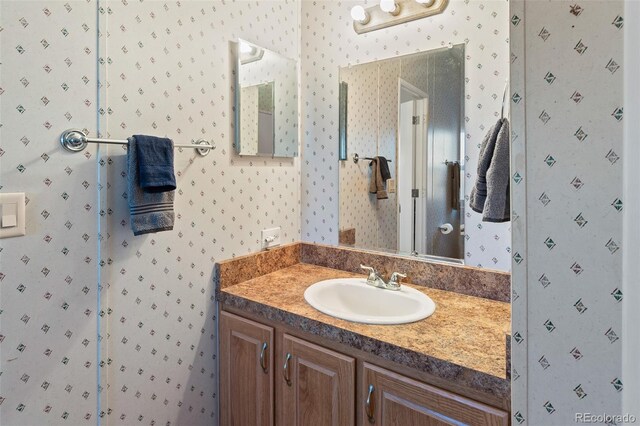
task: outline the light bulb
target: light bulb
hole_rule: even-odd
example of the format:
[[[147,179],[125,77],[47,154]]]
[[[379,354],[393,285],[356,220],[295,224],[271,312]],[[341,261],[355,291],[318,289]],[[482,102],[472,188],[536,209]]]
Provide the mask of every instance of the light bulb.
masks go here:
[[[393,15],[397,15],[399,12],[399,8],[395,0],[381,0],[380,3],[380,7],[382,11],[389,13]]]
[[[369,15],[364,8],[360,5],[355,5],[351,10],[351,16],[353,20],[358,22],[361,24],[365,24],[369,21],[370,17]]]
[[[424,6],[424,7],[428,7],[432,6],[435,2],[435,0],[414,0],[418,3]]]
[[[253,47],[247,43],[242,41],[240,43],[240,52],[245,54],[252,53],[253,49]]]

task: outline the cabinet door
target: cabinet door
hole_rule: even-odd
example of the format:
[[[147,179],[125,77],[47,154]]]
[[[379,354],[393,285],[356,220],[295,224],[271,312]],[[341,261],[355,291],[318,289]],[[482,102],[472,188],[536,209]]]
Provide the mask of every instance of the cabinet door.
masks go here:
[[[347,426],[355,424],[355,359],[285,334],[283,338],[282,359],[281,372],[276,379],[280,390],[278,394],[278,425],[312,426]]]
[[[506,412],[397,374],[387,370],[365,363],[360,387],[362,406],[360,411],[362,425],[375,424],[379,426],[407,426],[479,425],[503,426],[508,425],[509,416]]]
[[[221,312],[220,319],[220,348],[219,352],[220,360],[220,405],[221,425],[226,426],[260,426],[273,425],[274,421],[273,386],[273,328],[248,320],[226,312]]]

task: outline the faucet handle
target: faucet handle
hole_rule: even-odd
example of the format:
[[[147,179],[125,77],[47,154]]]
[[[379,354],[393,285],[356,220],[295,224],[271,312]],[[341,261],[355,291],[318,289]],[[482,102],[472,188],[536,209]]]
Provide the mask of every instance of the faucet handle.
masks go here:
[[[361,263],[360,268],[368,272],[369,274],[369,279],[376,279],[374,278],[378,275],[374,268],[369,266],[363,265]]]
[[[388,284],[391,286],[400,286],[400,280],[407,277],[407,275],[397,272],[393,272],[391,276]]]

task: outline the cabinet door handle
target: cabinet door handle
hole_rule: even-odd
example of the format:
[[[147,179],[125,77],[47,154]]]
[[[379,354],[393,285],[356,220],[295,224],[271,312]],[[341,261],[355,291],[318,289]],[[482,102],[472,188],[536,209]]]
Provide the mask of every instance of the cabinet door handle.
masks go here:
[[[289,353],[286,354],[284,365],[283,368],[283,374],[285,381],[288,386],[291,386],[290,374],[289,365],[292,355]]]
[[[371,383],[368,388],[368,394],[366,399],[365,406],[366,414],[370,423],[374,423],[375,422],[374,415],[374,406],[373,393],[375,389],[373,385]]]
[[[265,341],[262,346],[262,347],[260,355],[260,365],[264,373],[267,373],[267,363],[265,353],[268,347],[268,345]]]

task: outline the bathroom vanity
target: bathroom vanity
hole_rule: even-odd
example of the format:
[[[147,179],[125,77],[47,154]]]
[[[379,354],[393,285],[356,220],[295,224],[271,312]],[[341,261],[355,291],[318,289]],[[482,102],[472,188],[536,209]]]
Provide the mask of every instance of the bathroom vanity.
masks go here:
[[[300,243],[227,261],[217,264],[215,276],[220,304],[220,416],[222,425],[442,425],[446,424],[509,425],[510,381],[507,363],[510,305],[503,301],[469,295],[439,287],[457,283],[451,274],[459,274],[477,285],[481,280],[488,295],[501,299],[502,292],[495,289],[508,284],[508,275],[460,266],[426,264],[412,265],[410,260],[355,250]],[[384,271],[388,268],[435,268],[438,272],[430,276],[434,287],[402,283],[430,296],[436,304],[436,311],[425,320],[399,325],[373,325],[345,321],[319,312],[305,301],[304,292],[311,285],[322,280],[364,276],[354,272],[366,261]],[[408,283],[422,281],[409,273]]]

